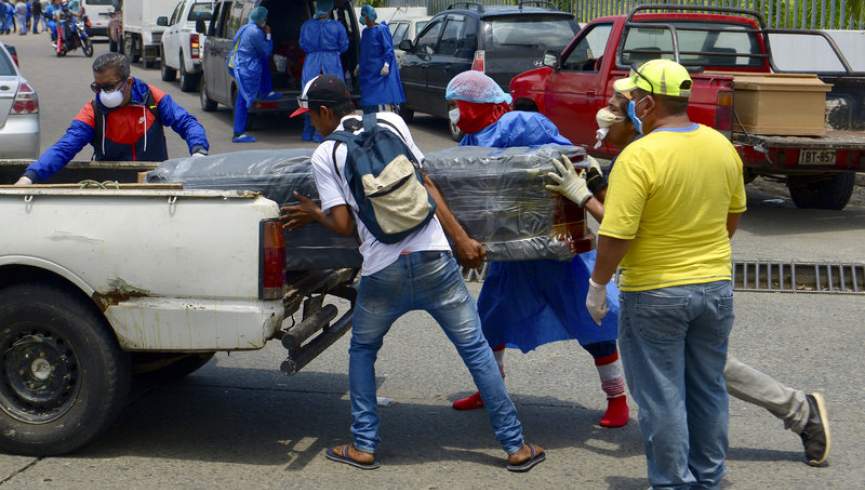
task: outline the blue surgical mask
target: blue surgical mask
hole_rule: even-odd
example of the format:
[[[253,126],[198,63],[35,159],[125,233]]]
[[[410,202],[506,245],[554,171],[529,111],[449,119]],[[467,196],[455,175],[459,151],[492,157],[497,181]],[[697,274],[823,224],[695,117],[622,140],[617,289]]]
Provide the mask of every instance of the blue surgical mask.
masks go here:
[[[627,116],[632,122],[636,131],[639,135],[643,135],[643,124],[641,119],[637,116],[636,111],[636,101],[630,100],[627,107]]]

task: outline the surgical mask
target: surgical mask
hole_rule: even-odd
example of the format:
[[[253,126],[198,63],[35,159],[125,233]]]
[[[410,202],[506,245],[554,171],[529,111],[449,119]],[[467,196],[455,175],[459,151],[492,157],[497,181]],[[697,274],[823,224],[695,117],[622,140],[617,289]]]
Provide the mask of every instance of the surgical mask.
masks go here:
[[[124,98],[124,94],[122,89],[109,92],[102,90],[99,95],[99,99],[102,105],[109,109],[113,109],[118,107],[123,104]]]
[[[627,113],[628,117],[632,122],[636,131],[639,135],[643,135],[643,123],[641,119],[637,116],[636,111],[636,105],[637,101],[631,100],[628,104],[627,109]]]
[[[596,115],[596,121],[599,128],[596,132],[596,142],[593,149],[597,149],[602,146],[603,142],[609,133],[609,129],[613,124],[624,121],[624,117],[616,114],[611,111],[606,107],[599,109]]]
[[[457,125],[460,119],[460,113],[459,108],[455,107],[455,108],[451,109],[448,114],[450,121],[453,125]]]

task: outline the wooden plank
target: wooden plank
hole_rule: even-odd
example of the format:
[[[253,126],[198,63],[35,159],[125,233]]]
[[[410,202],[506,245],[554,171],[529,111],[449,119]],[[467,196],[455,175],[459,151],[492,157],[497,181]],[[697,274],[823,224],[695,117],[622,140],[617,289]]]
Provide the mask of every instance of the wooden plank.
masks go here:
[[[123,170],[150,171],[156,169],[160,163],[156,162],[120,162],[98,161],[73,161],[66,165],[65,168],[75,170],[82,169],[105,170]],[[0,168],[7,167],[26,167],[33,163],[33,160],[22,160],[0,159]]]
[[[97,187],[86,187],[79,184],[35,184],[27,186],[0,185],[0,189],[14,189],[18,190],[33,189],[71,189],[94,190],[183,190],[183,185],[180,183],[171,183],[145,184],[131,184],[107,185],[104,189]]]

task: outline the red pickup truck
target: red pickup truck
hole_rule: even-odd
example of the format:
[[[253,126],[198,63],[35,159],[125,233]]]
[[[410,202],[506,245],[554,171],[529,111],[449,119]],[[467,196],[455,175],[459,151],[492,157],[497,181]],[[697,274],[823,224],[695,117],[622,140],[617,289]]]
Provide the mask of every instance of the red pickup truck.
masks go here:
[[[561,53],[547,52],[543,65],[513,78],[510,87],[516,109],[538,111],[550,118],[573,143],[591,148],[595,141],[595,115],[613,93],[613,81],[627,75],[630,68],[654,58],[675,59],[692,71],[693,85],[689,110],[691,119],[727,134],[736,146],[746,167],[746,183],[759,176],[783,176],[796,206],[803,208],[844,209],[851,196],[857,171],[865,171],[865,76],[854,72],[831,38],[822,32],[767,29],[760,14],[742,9],[680,6],[641,6],[627,15],[598,18],[585,26]],[[734,131],[733,72],[758,74],[778,72],[771,54],[769,35],[787,36],[800,35],[821,36],[838,58],[839,72],[818,74],[834,86],[827,98],[827,106],[844,114],[830,114],[831,126],[824,137],[763,136]],[[591,153],[602,158],[611,158],[617,153],[614,149],[603,146]]]

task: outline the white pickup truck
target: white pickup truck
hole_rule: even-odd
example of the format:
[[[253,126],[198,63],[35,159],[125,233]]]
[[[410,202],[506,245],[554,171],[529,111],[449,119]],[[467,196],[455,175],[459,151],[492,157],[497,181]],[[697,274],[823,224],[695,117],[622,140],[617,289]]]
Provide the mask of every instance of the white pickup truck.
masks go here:
[[[211,20],[213,4],[210,0],[180,0],[170,17],[161,17],[157,18],[157,24],[166,27],[161,39],[162,48],[161,73],[162,80],[168,82],[174,81],[179,76],[179,84],[182,91],[189,92],[198,89],[200,81],[201,69],[201,54],[205,36],[196,31],[197,21],[207,22]]]
[[[293,374],[350,329],[350,310],[333,327],[329,324],[337,315],[336,305],[324,305],[325,291],[353,300],[353,290],[346,286],[353,278],[353,271],[346,270],[297,275],[296,281],[286,285],[284,241],[276,203],[251,192],[189,190],[155,186],[91,190],[71,186],[0,187],[0,214],[4,233],[0,252],[0,451],[20,454],[53,455],[70,452],[92,440],[113,421],[123,407],[132,375],[150,370],[181,377],[204,365],[216,351],[260,350],[268,340],[281,338],[289,353],[282,370]],[[282,331],[282,322],[303,304],[303,320]],[[322,333],[303,346],[317,331]]]

